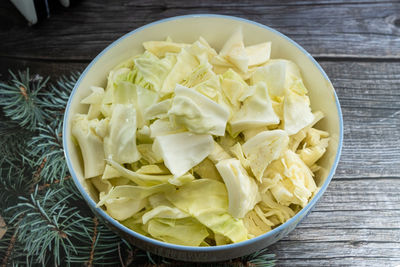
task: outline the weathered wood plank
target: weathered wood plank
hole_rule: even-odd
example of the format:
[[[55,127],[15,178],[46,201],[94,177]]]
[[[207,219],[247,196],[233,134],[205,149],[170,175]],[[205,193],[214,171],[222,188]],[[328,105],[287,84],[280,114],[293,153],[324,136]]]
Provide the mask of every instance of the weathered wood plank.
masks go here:
[[[400,176],[400,90],[400,63],[368,62],[320,62],[334,84],[340,100],[343,112],[345,137],[343,151],[340,163],[336,173],[337,178],[389,177]]]
[[[19,70],[24,70],[29,67],[31,73],[35,73],[39,74],[43,76],[49,76],[54,79],[62,75],[67,74],[72,71],[83,71],[89,63],[87,62],[67,62],[45,61],[32,60],[20,59],[16,59],[5,57],[0,57],[0,81],[5,81],[9,77],[8,70],[15,72]]]
[[[400,198],[398,190],[400,186],[400,176],[396,179],[367,180],[350,180],[334,179],[328,188],[321,200],[305,220],[287,237],[269,248],[280,258],[279,266],[379,266],[387,265],[394,266],[400,263],[400,209],[398,205]]]
[[[93,58],[97,54],[107,45],[122,35],[140,26],[156,20],[173,16],[197,13],[216,13],[237,16],[250,19],[272,27],[286,34],[303,46],[314,56],[343,57],[394,58],[400,59],[400,1],[366,1],[353,3],[345,1],[308,1],[283,3],[277,0],[267,2],[261,1],[213,1],[209,0],[197,1],[158,1],[154,0],[141,2],[124,0],[110,2],[102,1],[85,0],[68,9],[62,10],[57,10],[51,18],[43,23],[31,28],[27,27],[24,20],[11,5],[8,1],[1,1],[0,6],[0,55],[24,58],[55,59],[68,59],[87,60]]]

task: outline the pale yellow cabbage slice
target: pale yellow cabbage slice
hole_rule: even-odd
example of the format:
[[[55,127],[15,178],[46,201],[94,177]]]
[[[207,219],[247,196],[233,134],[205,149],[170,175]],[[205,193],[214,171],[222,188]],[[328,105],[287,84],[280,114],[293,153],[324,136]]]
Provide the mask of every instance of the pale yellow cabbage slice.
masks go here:
[[[271,42],[266,42],[254,45],[245,47],[245,50],[247,55],[249,59],[248,63],[249,67],[256,65],[260,65],[265,63],[270,59],[271,47]]]
[[[230,69],[224,73],[221,78],[221,88],[224,95],[229,101],[232,107],[233,111],[230,111],[233,113],[238,110],[240,109],[241,101],[242,96],[248,93],[249,89],[249,87],[245,81],[244,81],[240,75],[231,69]]]
[[[153,146],[153,151],[162,157],[165,165],[176,178],[180,177],[207,157],[211,153],[214,148],[214,142],[211,135],[199,135],[186,132],[173,134],[156,137]]]
[[[249,63],[249,58],[246,52],[243,41],[243,37],[242,28],[238,28],[238,30],[234,32],[231,36],[226,42],[222,48],[219,54],[219,55],[223,57],[230,62],[235,65],[238,69],[244,73],[246,73],[248,69]]]
[[[161,192],[166,192],[174,189],[173,185],[168,184],[162,184],[149,187],[126,185],[118,186],[113,188],[106,194],[100,194],[100,200],[97,205],[99,207],[105,205],[108,213],[115,219],[120,220],[124,220],[132,216],[141,210],[146,204],[148,196]]]
[[[185,79],[194,71],[199,64],[199,62],[196,57],[189,53],[186,49],[182,49],[180,53],[178,54],[176,63],[168,75],[164,80],[163,84],[160,91],[160,96],[164,96],[173,93],[174,90],[177,83],[181,83]]]
[[[186,131],[187,130],[183,127],[179,125],[172,124],[169,119],[156,119],[150,126],[150,137],[152,138],[156,138],[154,137],[165,135],[178,133]]]
[[[135,107],[136,113],[137,128],[142,128],[147,122],[147,118],[144,117],[144,114],[147,108],[147,107],[151,106],[157,102],[158,96],[156,92],[150,90],[126,81],[121,81],[115,85],[113,95],[114,99],[113,104],[111,109],[113,110],[115,104],[131,104]]]
[[[120,173],[120,176],[130,179],[133,182],[141,186],[151,186],[166,183],[177,185],[181,185],[186,182],[193,180],[195,178],[189,173],[183,173],[182,175],[174,177],[172,174],[162,174],[158,175],[150,174],[144,174],[140,172],[136,172],[128,169],[122,166],[116,162],[112,160],[107,160],[108,163],[116,170]]]
[[[228,198],[226,189],[224,184],[215,180],[207,179],[200,179],[187,183],[175,191],[170,191],[165,193],[166,197],[177,207],[192,216],[215,233],[225,236],[234,242],[239,242],[247,239],[247,231],[241,219],[234,219],[228,212]]]
[[[243,130],[265,126],[276,124],[278,124],[280,120],[278,116],[275,114],[269,94],[266,85],[262,82],[258,82],[252,89],[253,93],[248,97],[244,101],[239,111],[235,113],[229,123],[232,132],[234,136]]]
[[[177,85],[175,89],[175,97],[174,95],[172,106],[168,113],[171,123],[187,128],[190,132],[198,134],[211,134],[221,136],[225,134],[225,130],[229,115],[229,111],[222,106],[194,90],[180,85]]]
[[[165,242],[188,246],[199,246],[203,241],[209,234],[205,226],[200,223],[195,219],[191,217],[185,218],[175,218],[171,219],[167,218],[155,218],[150,220],[145,226],[145,228],[152,237],[156,238]]]
[[[172,101],[171,99],[167,99],[162,101],[161,101],[152,105],[147,107],[144,112],[144,118],[147,120],[151,120],[157,118],[163,118],[167,117],[167,114],[172,105]]]
[[[287,150],[280,159],[275,161],[269,165],[264,175],[267,177],[272,179],[278,177],[276,184],[270,187],[271,192],[278,203],[287,206],[291,204],[296,204],[304,207],[307,203],[312,194],[317,188],[313,178],[313,174],[306,164],[301,159],[297,154],[290,150]]]
[[[174,67],[177,62],[177,55],[175,54],[168,53],[164,58],[160,59],[151,53],[147,51],[134,59],[135,66],[134,67],[137,71],[137,77],[134,82],[135,83],[144,87],[158,91],[162,90],[162,88],[164,81]],[[140,80],[136,79],[140,77]]]
[[[109,135],[104,137],[104,148],[105,154],[107,159],[111,159],[119,163],[131,163],[139,160],[141,156],[138,151],[136,145],[136,132],[137,128],[136,121],[136,111],[132,104],[116,104],[113,110],[109,125]]]
[[[289,88],[295,80],[301,78],[299,69],[294,63],[288,60],[278,59],[273,59],[275,60],[270,60],[264,65],[258,68],[252,75],[250,80],[252,85],[256,84],[261,81],[265,83],[268,89],[271,96],[285,96],[285,90]]]
[[[100,87],[95,86],[91,86],[90,88],[92,92],[91,94],[86,97],[87,98],[82,99],[80,103],[85,104],[89,104],[88,117],[88,119],[94,119],[98,117],[101,113],[101,108],[104,95],[104,89]]]
[[[105,156],[103,147],[103,143],[102,139],[91,130],[89,126],[89,121],[87,115],[81,114],[75,114],[72,120],[72,134],[78,142],[82,155],[84,166],[84,177],[89,178],[97,176],[102,175],[105,167]]]
[[[145,224],[150,220],[154,218],[160,218],[175,219],[179,219],[189,217],[191,216],[177,208],[176,208],[168,206],[160,205],[149,211],[145,213],[142,217],[143,224]]]
[[[299,95],[292,91],[288,91],[285,97],[284,102],[284,117],[283,121],[284,123],[283,127],[286,132],[290,135],[296,134],[302,129],[311,124],[314,120],[314,115],[311,110],[309,97],[305,95]]]
[[[215,166],[215,165],[208,157],[201,162],[195,166],[193,167],[193,171],[202,178],[213,179],[218,181],[222,181],[222,178],[219,173]]]
[[[189,44],[172,42],[173,41],[148,41],[143,43],[144,48],[156,56],[160,58],[164,57],[167,53],[178,53],[180,52],[182,48],[190,46]]]
[[[253,178],[249,177],[246,171],[241,165],[240,161],[236,159],[227,159],[219,162],[215,165],[217,169],[222,177],[225,184],[228,192],[229,202],[229,213],[235,218],[243,218],[249,211],[253,209],[256,204],[260,199],[257,185]]]
[[[281,130],[274,130],[270,131],[266,131],[262,132],[251,138],[244,143],[242,147],[243,151],[249,162],[250,167],[256,179],[261,182],[264,172],[269,163],[276,159],[280,156],[283,151],[287,149],[289,138],[286,132]]]

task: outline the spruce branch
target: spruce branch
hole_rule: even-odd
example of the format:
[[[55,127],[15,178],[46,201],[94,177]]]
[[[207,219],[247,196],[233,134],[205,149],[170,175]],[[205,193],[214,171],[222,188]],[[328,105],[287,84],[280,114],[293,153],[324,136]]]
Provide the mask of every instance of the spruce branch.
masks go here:
[[[30,77],[29,70],[28,68],[24,73],[19,71],[16,75],[10,70],[10,74],[12,78],[9,84],[0,83],[0,106],[2,107],[4,114],[12,120],[18,123],[22,127],[28,130],[34,130],[39,123],[44,123],[47,116],[41,99],[46,95],[44,89],[49,78],[44,79],[39,76]]]
[[[30,178],[31,168],[26,169],[26,167],[21,167],[20,164],[9,162],[8,164],[4,164],[0,170],[0,208],[0,214],[6,221],[11,216],[10,212],[6,212],[8,207],[16,205],[19,201],[19,197],[22,195],[28,195],[29,189],[32,185],[32,181]]]
[[[8,264],[9,260],[12,256],[12,252],[13,252],[16,240],[16,232],[15,229],[11,236],[7,239],[7,236],[5,236],[4,241],[7,240],[8,246],[7,247],[3,246],[2,242],[0,242],[0,247],[2,249],[0,250],[5,252],[4,255],[0,255],[3,256],[2,259],[2,267],[6,267]],[[11,233],[11,229],[6,230],[6,234],[9,233]]]
[[[30,157],[30,161],[33,166],[42,166],[38,180],[42,180],[46,182],[52,182],[55,180],[59,180],[61,184],[63,182],[62,178],[67,176],[67,171],[62,143],[62,122],[56,119],[51,123],[46,125],[40,124],[38,127],[38,134],[31,139],[28,144],[29,153]]]
[[[49,190],[43,195],[39,195],[37,185],[35,192],[28,197],[20,197],[20,202],[16,205],[8,209],[14,212],[14,214],[9,221],[9,225],[19,221],[17,230],[16,230],[18,241],[24,244],[24,249],[27,256],[36,263],[47,264],[51,263],[52,265],[57,266],[67,257],[72,253],[77,253],[71,239],[76,238],[78,224],[85,218],[80,218],[77,208],[73,207],[68,207],[66,203],[67,197],[61,200],[55,201],[55,195],[62,189],[56,190]]]
[[[91,248],[90,252],[90,256],[87,262],[86,261],[86,266],[91,267],[93,266],[94,252],[95,245],[97,238],[98,233],[97,230],[98,225],[98,221],[97,217],[94,217],[93,220],[93,232]]]
[[[68,76],[62,76],[57,80],[55,84],[50,84],[49,97],[43,98],[41,101],[41,105],[45,107],[46,113],[51,117],[62,121],[65,109],[66,106],[71,93],[76,83],[79,78],[80,74],[79,72],[73,72]]]
[[[33,132],[22,128],[15,122],[4,116],[0,116],[0,155],[3,155],[0,159],[0,165],[19,162],[23,160],[23,156],[25,152],[27,141],[33,136]]]

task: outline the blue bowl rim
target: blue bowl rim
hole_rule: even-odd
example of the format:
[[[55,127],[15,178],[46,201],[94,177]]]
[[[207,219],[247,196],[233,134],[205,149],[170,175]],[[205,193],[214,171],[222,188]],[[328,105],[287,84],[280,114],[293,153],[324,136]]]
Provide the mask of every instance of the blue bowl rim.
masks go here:
[[[326,180],[318,192],[305,207],[289,220],[283,224],[262,235],[242,242],[225,245],[206,247],[185,246],[168,243],[144,236],[126,227],[110,216],[102,209],[96,207],[96,203],[85,190],[79,181],[72,167],[72,163],[68,155],[68,151],[66,130],[68,119],[69,111],[73,97],[83,78],[94,63],[98,61],[100,57],[116,44],[135,33],[144,30],[149,27],[165,22],[187,18],[221,18],[234,20],[249,23],[268,30],[284,38],[288,41],[293,44],[309,58],[319,70],[327,81],[332,84],[326,73],[313,57],[302,47],[297,43],[285,35],[274,29],[260,23],[245,19],[233,16],[214,14],[191,14],[187,15],[177,16],[159,20],[140,27],[122,36],[108,46],[92,60],[80,76],[73,89],[70,96],[65,110],[63,124],[63,140],[64,152],[68,167],[70,171],[74,181],[80,192],[92,209],[95,209],[98,213],[115,227],[127,234],[156,246],[160,246],[169,249],[190,252],[209,252],[241,248],[275,235],[290,225],[299,221],[306,212],[315,205],[327,188],[335,172],[341,155],[343,140],[343,119],[340,104],[336,93],[334,89],[333,90],[339,118],[339,139],[338,148],[334,163]]]

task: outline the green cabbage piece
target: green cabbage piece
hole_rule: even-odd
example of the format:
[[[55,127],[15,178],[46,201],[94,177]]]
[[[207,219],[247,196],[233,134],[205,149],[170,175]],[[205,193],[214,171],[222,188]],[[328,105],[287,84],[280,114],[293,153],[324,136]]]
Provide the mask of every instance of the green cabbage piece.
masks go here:
[[[149,187],[126,185],[118,186],[113,188],[106,194],[100,194],[100,200],[97,204],[97,208],[98,207],[105,205],[108,213],[115,219],[120,220],[124,220],[132,216],[138,212],[146,206],[148,196],[161,192],[166,192],[174,189],[173,185],[168,184],[162,184]]]
[[[164,80],[163,84],[159,92],[161,97],[171,94],[174,90],[177,83],[180,83],[188,77],[196,68],[200,64],[196,57],[189,53],[185,47],[178,55],[176,63],[168,75]]]
[[[104,137],[104,148],[105,154],[107,159],[111,159],[119,163],[131,163],[139,160],[141,156],[138,151],[136,145],[136,132],[137,128],[136,119],[136,111],[132,104],[116,104],[113,110],[111,118],[109,124],[109,134]]]
[[[198,134],[211,134],[221,136],[225,134],[225,130],[229,115],[229,111],[223,106],[213,101],[192,89],[179,85],[177,85],[175,89],[175,97],[174,95],[172,106],[168,113],[171,123],[187,128],[190,132]]]
[[[135,83],[139,84],[148,84],[148,86],[143,86],[156,91],[160,91],[162,87],[163,83],[165,79],[172,69],[177,61],[176,54],[172,54],[170,53],[166,54],[164,58],[160,59],[151,53],[147,51],[134,59],[135,67],[134,67],[137,71],[137,75],[141,77],[142,81],[135,80]]]
[[[195,178],[189,173],[185,173],[175,178],[172,174],[155,175],[149,174],[145,174],[138,172],[133,171],[125,168],[116,162],[112,160],[106,160],[110,165],[119,172],[121,176],[129,179],[133,182],[139,185],[144,186],[151,186],[166,183],[170,183],[176,185],[180,185],[186,182],[193,180]]]
[[[192,216],[215,233],[225,236],[234,242],[239,242],[247,239],[247,231],[242,220],[233,218],[228,212],[228,198],[227,191],[224,184],[218,181],[210,179],[199,179],[185,184],[178,189],[178,190],[166,192],[165,195],[169,201],[177,207]]]
[[[165,242],[188,246],[199,246],[202,242],[209,234],[206,227],[200,223],[195,219],[191,217],[179,219],[157,218],[151,219],[145,226],[146,231],[153,237],[157,239],[161,240]]]
[[[72,135],[77,141],[79,145],[83,160],[84,166],[84,177],[89,178],[101,175],[103,173],[105,166],[105,162],[104,160],[105,156],[103,148],[103,142],[101,138],[95,133],[91,127],[89,127],[90,122],[87,115],[81,114],[76,114],[72,120]]]
[[[175,219],[179,219],[189,217],[191,216],[177,208],[168,206],[161,205],[156,207],[150,211],[146,212],[142,217],[143,224],[145,224],[150,220],[154,218],[160,218]]]

